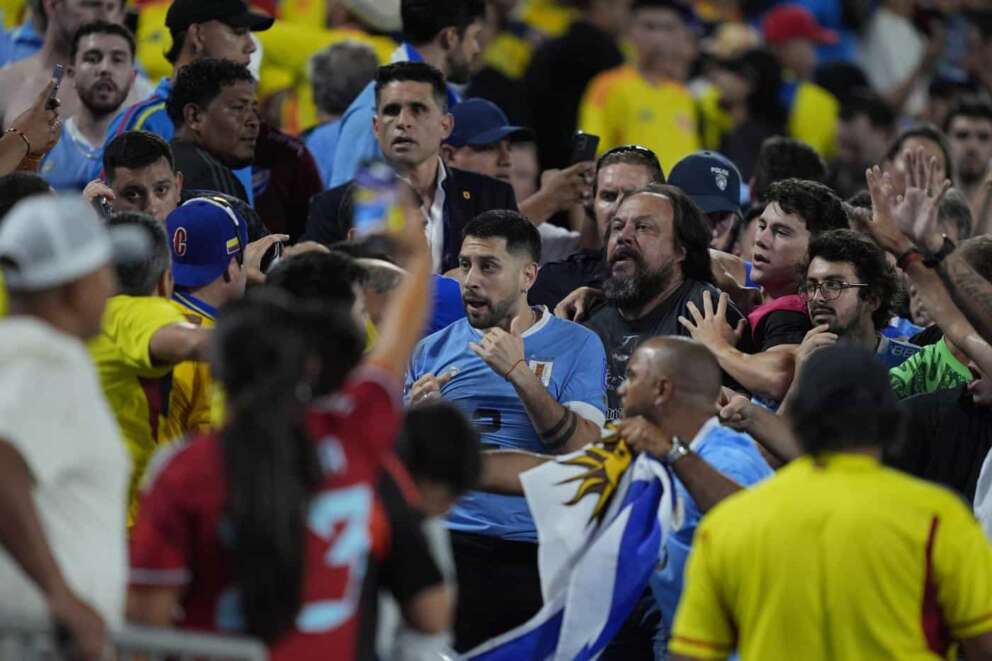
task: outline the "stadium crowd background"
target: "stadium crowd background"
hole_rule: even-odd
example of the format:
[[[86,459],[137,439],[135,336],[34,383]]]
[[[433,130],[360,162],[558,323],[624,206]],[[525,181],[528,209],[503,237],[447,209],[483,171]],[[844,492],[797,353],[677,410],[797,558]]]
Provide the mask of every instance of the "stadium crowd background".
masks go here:
[[[241,0],[3,0],[0,66],[0,611],[53,619],[65,628],[69,656],[101,659],[108,630],[125,622],[249,635],[264,641],[274,659],[453,659],[528,621],[542,606],[536,531],[519,475],[584,447],[605,475],[625,452],[649,454],[672,470],[684,517],[600,658],[992,658],[992,15],[984,0],[286,0],[245,5]],[[388,186],[371,164],[380,160],[398,177]],[[390,228],[368,230],[379,212]]]

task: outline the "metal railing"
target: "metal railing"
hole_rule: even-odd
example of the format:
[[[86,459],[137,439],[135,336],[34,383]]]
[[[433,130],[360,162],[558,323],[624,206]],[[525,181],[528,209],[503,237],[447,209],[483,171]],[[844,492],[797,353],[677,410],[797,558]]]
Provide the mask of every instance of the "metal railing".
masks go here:
[[[109,632],[109,649],[104,657],[109,660],[174,661],[267,661],[268,655],[265,645],[255,639],[198,633],[182,630],[129,625]],[[50,621],[0,613],[0,661],[63,661],[54,637],[54,627]]]

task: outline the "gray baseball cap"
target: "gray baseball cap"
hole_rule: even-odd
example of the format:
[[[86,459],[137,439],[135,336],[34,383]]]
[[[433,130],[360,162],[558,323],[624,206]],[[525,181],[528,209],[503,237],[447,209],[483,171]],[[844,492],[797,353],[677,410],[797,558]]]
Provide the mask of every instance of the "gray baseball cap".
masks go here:
[[[0,263],[6,287],[12,291],[38,291],[55,287],[77,280],[112,262],[132,262],[147,259],[151,251],[150,241],[141,228],[136,226],[105,227],[93,207],[77,195],[45,195],[32,196],[16,204],[0,223]]]

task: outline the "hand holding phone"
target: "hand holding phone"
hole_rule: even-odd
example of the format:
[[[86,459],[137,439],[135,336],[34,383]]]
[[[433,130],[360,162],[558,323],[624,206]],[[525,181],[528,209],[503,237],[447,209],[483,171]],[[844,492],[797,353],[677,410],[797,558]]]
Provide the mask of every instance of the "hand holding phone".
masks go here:
[[[49,94],[45,107],[48,110],[53,110],[58,107],[59,102],[58,101],[57,96],[65,71],[64,65],[56,64],[53,69],[52,74],[52,79],[55,84]]]
[[[596,135],[586,133],[582,131],[577,131],[573,137],[572,146],[572,165],[583,162],[594,161],[599,144],[600,138]]]

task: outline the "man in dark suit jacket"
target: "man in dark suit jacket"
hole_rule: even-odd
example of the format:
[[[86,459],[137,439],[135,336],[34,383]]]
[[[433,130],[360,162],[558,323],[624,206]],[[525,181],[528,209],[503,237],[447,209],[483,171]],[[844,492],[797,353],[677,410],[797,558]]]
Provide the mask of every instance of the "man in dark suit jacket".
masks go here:
[[[456,267],[464,225],[482,212],[497,209],[518,210],[512,186],[498,179],[444,166],[440,156],[441,142],[452,132],[453,120],[447,109],[447,92],[442,74],[431,66],[421,62],[400,62],[383,67],[378,70],[375,87],[377,112],[373,120],[373,127],[386,161],[419,195],[427,222],[427,232],[436,272],[445,272]],[[311,200],[305,238],[327,244],[346,239],[352,227],[353,193],[356,185],[353,181],[314,196]]]

